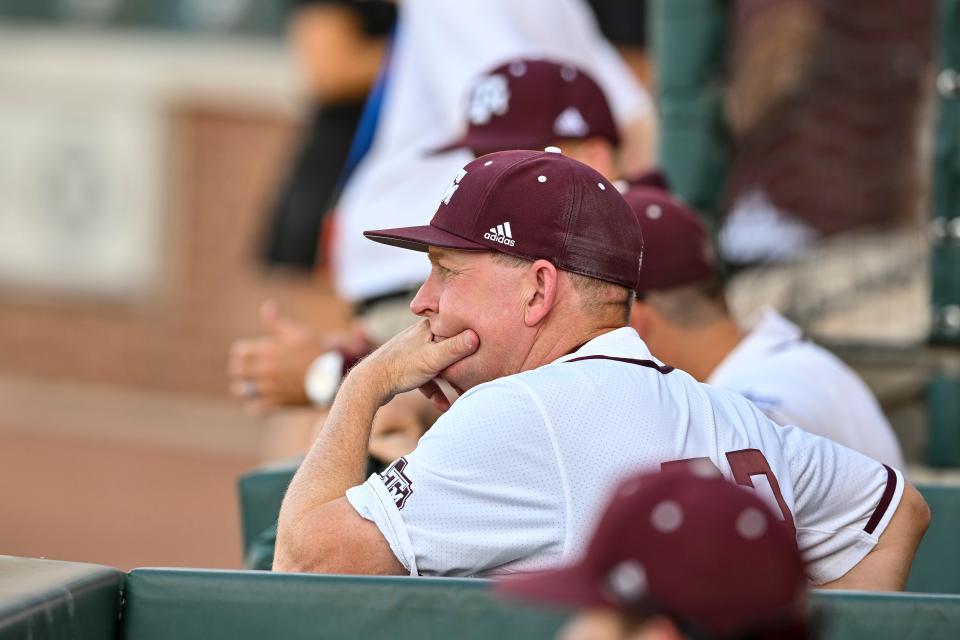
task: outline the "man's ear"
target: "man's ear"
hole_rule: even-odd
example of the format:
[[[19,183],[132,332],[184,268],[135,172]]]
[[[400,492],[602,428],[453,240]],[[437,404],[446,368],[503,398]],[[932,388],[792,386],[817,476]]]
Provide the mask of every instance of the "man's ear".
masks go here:
[[[559,273],[554,265],[546,260],[541,259],[533,262],[528,271],[528,293],[524,307],[524,321],[527,327],[533,327],[541,323],[554,307],[556,302]]]

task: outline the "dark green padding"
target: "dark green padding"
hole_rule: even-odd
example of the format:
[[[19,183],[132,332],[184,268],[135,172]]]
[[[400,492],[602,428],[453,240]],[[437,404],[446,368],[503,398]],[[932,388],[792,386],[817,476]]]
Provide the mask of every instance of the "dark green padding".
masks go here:
[[[112,640],[116,637],[120,591],[125,575],[117,569],[98,565],[6,556],[0,556],[0,640],[29,639]]]
[[[960,594],[960,486],[927,484],[916,486],[931,508],[932,519],[930,526],[921,543],[914,561],[908,581],[907,590],[916,592]]]
[[[277,521],[284,494],[303,458],[296,458],[255,469],[241,476],[238,481],[244,549],[244,564],[247,569],[269,570],[272,565],[276,536]],[[368,459],[365,477],[383,470],[384,464],[372,459]]]
[[[249,553],[256,538],[265,530],[276,525],[282,500],[288,486],[302,459],[299,458],[256,469],[241,476],[238,481],[238,490],[240,503],[244,550],[245,556]]]
[[[813,596],[814,609],[822,616],[822,640],[955,640],[960,637],[960,596],[923,594],[895,593],[888,594],[846,591],[818,591]]]
[[[136,569],[128,575],[123,631],[125,640],[201,640],[328,639],[359,640],[379,638],[394,640],[509,640],[552,638],[565,616],[555,612],[530,611],[512,603],[501,602],[490,593],[488,583],[480,580],[395,577],[388,578],[165,569]]]
[[[265,638],[347,640],[388,637],[392,640],[423,640],[455,638],[459,640],[546,640],[554,637],[565,616],[556,611],[523,607],[498,600],[490,591],[487,580],[420,578],[384,578],[164,569],[136,569],[127,577],[126,608],[122,627],[124,640],[261,640]],[[813,595],[813,606],[823,616],[824,640],[957,639],[960,635],[960,596],[917,594],[874,594],[858,592],[818,592]]]

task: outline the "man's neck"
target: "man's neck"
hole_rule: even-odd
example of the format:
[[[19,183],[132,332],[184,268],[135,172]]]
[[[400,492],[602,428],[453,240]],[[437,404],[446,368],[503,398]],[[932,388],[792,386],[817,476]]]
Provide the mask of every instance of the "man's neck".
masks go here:
[[[599,326],[585,327],[578,330],[568,330],[552,331],[546,329],[539,334],[522,365],[520,371],[527,371],[550,363],[574,351],[591,340],[626,325]]]
[[[743,338],[743,334],[732,319],[726,318],[705,326],[684,331],[682,339],[677,342],[675,361],[668,363],[685,371],[701,382],[705,381]]]

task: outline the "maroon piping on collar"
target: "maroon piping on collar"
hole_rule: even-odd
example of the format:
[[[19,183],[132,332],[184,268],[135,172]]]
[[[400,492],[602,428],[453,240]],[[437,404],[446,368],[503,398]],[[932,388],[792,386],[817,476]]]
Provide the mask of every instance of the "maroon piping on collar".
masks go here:
[[[673,371],[674,367],[667,365],[660,365],[653,361],[621,357],[617,357],[602,355],[589,355],[573,358],[564,362],[574,362],[599,359],[606,360],[610,360],[647,367],[657,370],[660,374],[667,374]]]

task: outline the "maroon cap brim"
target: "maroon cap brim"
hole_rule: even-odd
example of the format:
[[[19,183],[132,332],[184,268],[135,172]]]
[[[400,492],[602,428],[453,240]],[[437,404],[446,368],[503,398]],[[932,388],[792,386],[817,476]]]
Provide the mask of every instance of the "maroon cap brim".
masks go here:
[[[490,251],[490,248],[430,225],[365,231],[364,236],[376,242],[401,248],[425,252],[429,246],[459,250],[478,251]]]
[[[464,138],[458,138],[441,146],[428,149],[426,152],[427,157],[459,149],[464,149],[469,146],[466,142]]]
[[[442,146],[428,150],[427,155],[434,155],[458,149],[473,150],[478,156],[499,151],[519,149],[536,150],[540,151],[555,142],[554,137],[527,137],[515,135],[504,136],[503,134],[487,135],[477,132],[469,133]]]
[[[540,573],[512,576],[498,580],[495,586],[497,592],[505,596],[523,600],[579,608],[610,606],[610,602],[606,600],[590,575],[579,564],[555,570]]]

